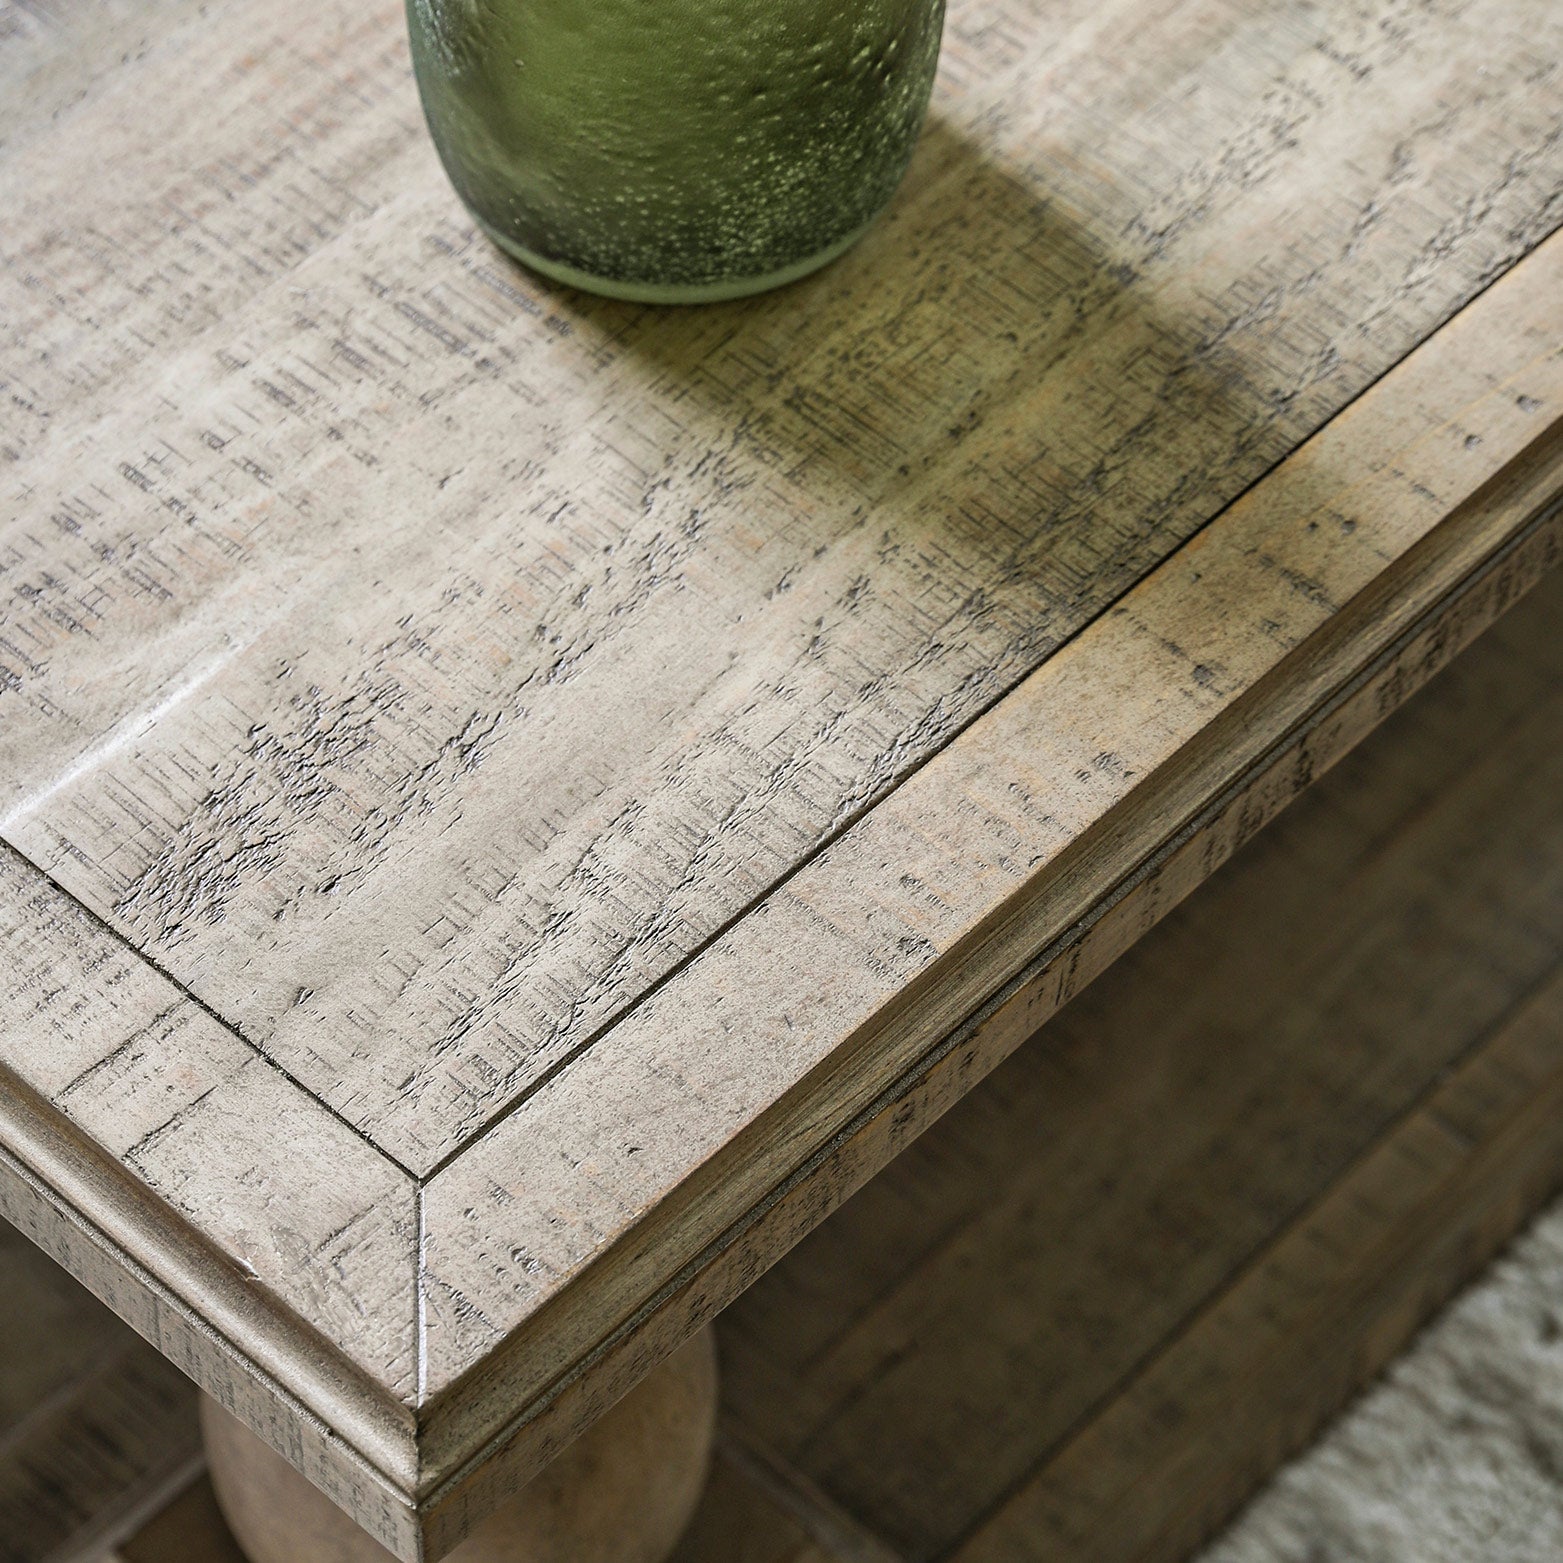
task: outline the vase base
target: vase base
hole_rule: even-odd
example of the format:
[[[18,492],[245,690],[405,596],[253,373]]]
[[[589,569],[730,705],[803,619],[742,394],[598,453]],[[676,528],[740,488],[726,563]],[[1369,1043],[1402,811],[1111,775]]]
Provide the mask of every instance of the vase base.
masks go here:
[[[863,226],[811,256],[768,273],[697,284],[665,284],[605,278],[540,256],[476,217],[479,226],[492,242],[524,266],[550,279],[587,292],[629,302],[670,305],[693,305],[728,301],[756,295],[802,279],[842,256],[857,243],[872,223]]]

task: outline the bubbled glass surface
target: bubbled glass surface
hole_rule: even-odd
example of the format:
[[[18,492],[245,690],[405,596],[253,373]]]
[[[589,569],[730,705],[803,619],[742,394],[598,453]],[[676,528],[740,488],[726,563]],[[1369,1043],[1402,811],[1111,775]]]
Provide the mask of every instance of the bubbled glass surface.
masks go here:
[[[783,280],[848,245],[889,198],[904,171],[926,108],[939,50],[944,0],[407,0],[414,62],[432,135],[457,192],[490,233],[526,261],[626,296],[722,296]]]

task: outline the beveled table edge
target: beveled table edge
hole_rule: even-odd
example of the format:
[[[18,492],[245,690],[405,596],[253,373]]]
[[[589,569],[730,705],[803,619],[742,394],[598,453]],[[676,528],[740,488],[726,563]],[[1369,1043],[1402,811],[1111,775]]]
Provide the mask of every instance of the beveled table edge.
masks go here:
[[[414,1414],[342,1354],[309,1323],[245,1277],[228,1256],[12,1075],[0,1068],[0,1215],[15,1225],[202,1388],[253,1426],[396,1552],[416,1558],[416,1517],[409,1496],[418,1463]]]

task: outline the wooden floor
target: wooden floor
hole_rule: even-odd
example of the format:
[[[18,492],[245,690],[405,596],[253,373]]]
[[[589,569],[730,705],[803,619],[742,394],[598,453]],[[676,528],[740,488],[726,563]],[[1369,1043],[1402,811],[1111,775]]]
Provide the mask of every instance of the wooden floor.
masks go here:
[[[7,1312],[0,1340],[0,1559],[7,1563],[46,1563],[90,1553],[118,1531],[138,1524],[143,1513],[197,1468],[196,1394],[180,1373],[97,1302],[18,1232],[0,1221],[0,1282]]]
[[[1543,586],[733,1307],[721,1322],[727,1420],[716,1478],[677,1563],[1149,1562],[1184,1558],[1563,1182],[1563,576]],[[236,1563],[203,1481],[117,1549],[123,1563]]]

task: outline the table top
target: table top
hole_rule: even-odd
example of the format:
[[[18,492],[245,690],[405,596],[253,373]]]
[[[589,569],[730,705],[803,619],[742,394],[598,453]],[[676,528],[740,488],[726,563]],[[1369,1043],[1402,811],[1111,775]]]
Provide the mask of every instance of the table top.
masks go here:
[[[473,234],[425,141],[395,6],[330,0],[0,4],[0,760],[0,1206],[405,1557],[433,1556],[842,1198],[1556,558],[1563,399],[1563,14],[1548,0],[1260,4],[1247,0],[956,0],[929,130],[894,208],[852,255],[809,282],[748,303],[674,312],[593,300],[536,282]]]

